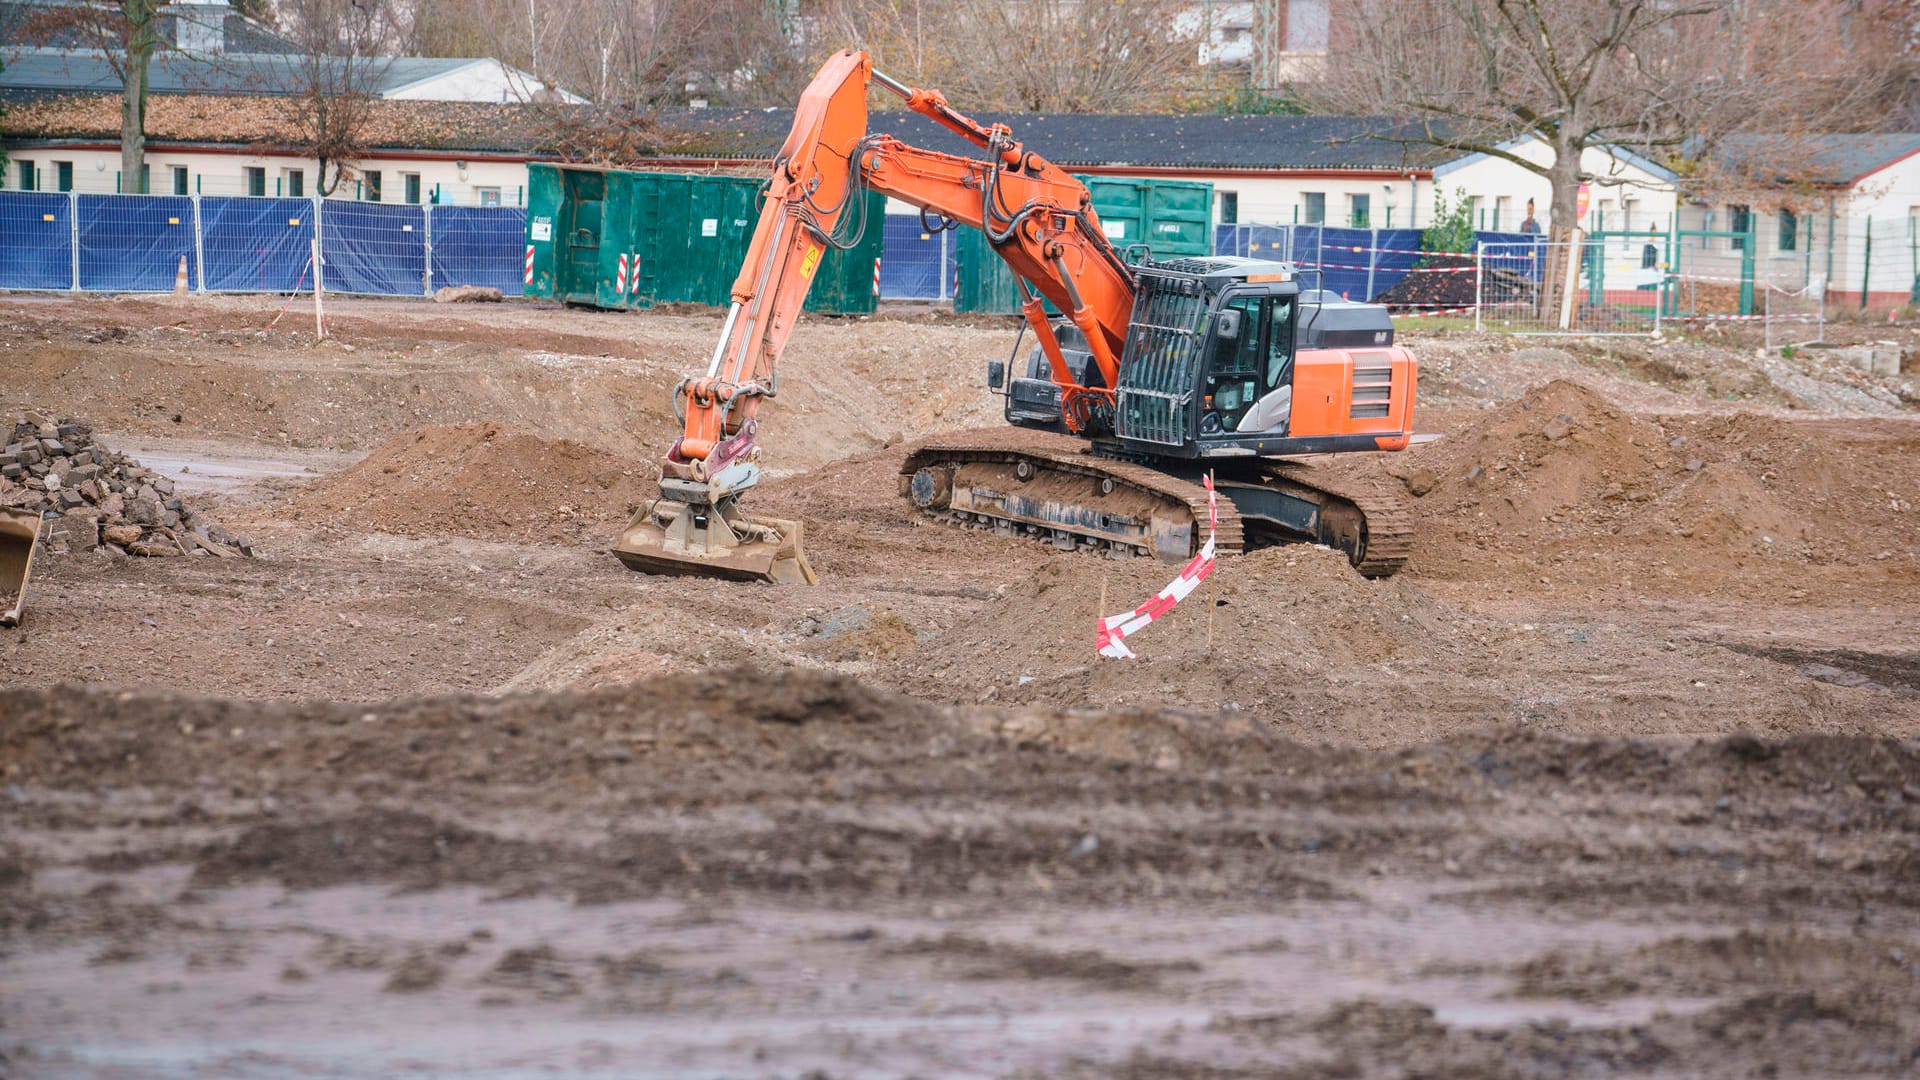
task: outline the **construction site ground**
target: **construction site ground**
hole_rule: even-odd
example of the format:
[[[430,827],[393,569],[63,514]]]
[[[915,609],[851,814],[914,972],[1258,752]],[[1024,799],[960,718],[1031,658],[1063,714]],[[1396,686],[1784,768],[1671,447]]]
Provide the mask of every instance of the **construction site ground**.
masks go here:
[[[137,558],[48,550],[34,568],[24,627],[0,635],[0,1077],[614,1076],[1429,1077],[1920,1075],[1920,429],[1911,327],[1830,325],[1829,341],[1892,341],[1910,352],[1905,375],[1868,376],[1819,349],[1765,352],[1740,329],[1662,341],[1522,339],[1401,328],[1424,367],[1414,450],[1320,466],[1387,477],[1407,492],[1419,535],[1402,574],[1370,582],[1325,548],[1279,546],[1223,561],[1209,586],[1132,640],[1137,661],[1095,658],[1092,619],[1151,596],[1171,571],[920,521],[895,492],[898,463],[916,442],[1000,425],[982,371],[1012,345],[1010,322],[921,311],[802,322],[763,423],[770,476],[748,506],[805,522],[817,588],[637,576],[606,553],[676,432],[668,391],[712,349],[716,312],[592,313],[547,306],[330,301],[331,339],[315,343],[311,309],[270,299],[0,297],[0,419],[28,410],[91,421],[97,440],[167,475],[195,506],[253,544],[255,558]]]

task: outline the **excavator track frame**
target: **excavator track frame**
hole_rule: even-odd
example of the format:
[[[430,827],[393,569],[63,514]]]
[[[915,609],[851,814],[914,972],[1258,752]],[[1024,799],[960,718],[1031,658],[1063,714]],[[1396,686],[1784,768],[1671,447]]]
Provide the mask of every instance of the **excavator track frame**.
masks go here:
[[[900,470],[899,493],[920,512],[938,521],[1037,539],[1064,549],[1092,548],[1117,557],[1152,556],[1171,563],[1185,562],[1204,544],[1208,494],[1203,484],[1143,463],[1109,458],[1077,449],[995,444],[938,443],[921,446],[906,457]],[[1372,577],[1388,577],[1403,566],[1411,552],[1411,517],[1403,501],[1381,483],[1357,477],[1335,476],[1304,462],[1281,459],[1238,460],[1217,466],[1219,500],[1216,551],[1231,555],[1246,551],[1250,535],[1280,542],[1318,542],[1341,550],[1360,573]],[[1158,502],[1158,511],[1141,514],[1140,495]],[[1288,500],[1284,510],[1269,509],[1275,498]]]

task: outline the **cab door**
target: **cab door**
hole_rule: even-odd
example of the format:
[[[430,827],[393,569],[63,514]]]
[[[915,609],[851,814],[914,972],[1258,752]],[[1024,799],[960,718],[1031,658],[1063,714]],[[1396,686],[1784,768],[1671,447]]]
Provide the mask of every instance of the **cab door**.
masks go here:
[[[1220,336],[1221,322],[1217,314],[1212,349],[1203,389],[1201,433],[1207,435],[1269,430],[1286,420],[1288,404],[1273,397],[1276,392],[1289,388],[1292,377],[1294,306],[1290,297],[1242,295],[1226,299],[1219,311],[1237,313],[1238,331],[1231,339]],[[1246,428],[1251,413],[1256,427]]]

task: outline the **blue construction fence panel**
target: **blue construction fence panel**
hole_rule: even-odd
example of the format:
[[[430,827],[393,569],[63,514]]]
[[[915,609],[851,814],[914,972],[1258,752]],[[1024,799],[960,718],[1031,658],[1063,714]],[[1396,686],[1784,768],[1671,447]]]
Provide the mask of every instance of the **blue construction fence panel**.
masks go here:
[[[881,265],[881,297],[887,299],[937,300],[951,296],[957,268],[957,247],[951,235],[928,229],[918,214],[885,216]]]
[[[201,197],[202,253],[205,261],[204,288],[211,291],[292,292],[311,291],[313,284],[310,262],[315,202],[307,198]]]
[[[1482,265],[1484,271],[1500,270],[1520,275],[1535,283],[1541,282],[1544,263],[1544,236],[1536,233],[1504,233],[1480,232],[1475,234],[1483,256]]]
[[[400,205],[334,200],[321,204],[321,253],[325,287],[328,291],[381,295],[423,295],[426,285],[425,210],[420,205]]]
[[[520,208],[434,206],[431,212],[431,265],[433,286],[492,286],[505,295],[516,296],[524,294],[523,257],[527,227],[527,210]]]
[[[198,286],[192,199],[180,196],[138,196],[80,195],[77,200],[79,288],[94,291],[171,291],[175,286],[182,258],[186,259],[189,287]]]
[[[1216,227],[1214,249],[1216,255],[1285,260],[1291,257],[1290,226],[1255,224],[1225,224]]]
[[[24,192],[0,192],[0,289],[69,289],[74,285],[71,201],[67,195]]]

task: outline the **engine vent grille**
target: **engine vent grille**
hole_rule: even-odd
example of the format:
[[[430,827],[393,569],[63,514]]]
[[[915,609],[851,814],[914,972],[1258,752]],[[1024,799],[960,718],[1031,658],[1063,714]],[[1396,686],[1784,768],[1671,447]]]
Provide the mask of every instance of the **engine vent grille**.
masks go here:
[[[1392,402],[1392,354],[1380,351],[1361,351],[1354,354],[1352,374],[1350,419],[1375,419],[1388,417]]]

